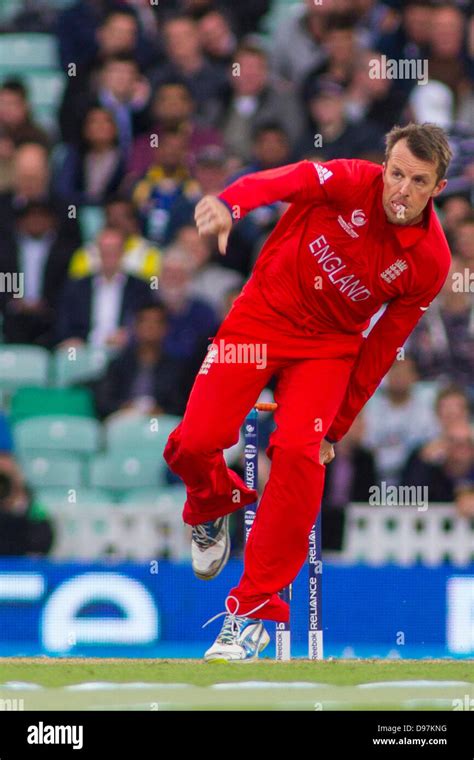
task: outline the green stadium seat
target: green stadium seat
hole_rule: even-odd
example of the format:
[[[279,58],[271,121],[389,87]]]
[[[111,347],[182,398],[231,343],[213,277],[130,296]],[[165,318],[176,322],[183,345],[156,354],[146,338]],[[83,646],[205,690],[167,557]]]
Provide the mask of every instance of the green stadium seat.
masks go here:
[[[93,240],[104,225],[105,221],[105,214],[103,208],[96,206],[84,206],[79,209],[79,215],[78,219],[82,236],[85,241]]]
[[[42,123],[47,122],[54,122],[60,105],[66,84],[66,75],[60,71],[43,71],[39,70],[25,73],[22,78],[26,85],[34,117]]]
[[[89,485],[92,487],[109,489],[114,492],[121,492],[137,487],[152,486],[157,487],[160,481],[161,465],[157,456],[146,453],[133,453],[122,451],[124,452],[111,452],[97,456],[89,464]]]
[[[20,464],[23,470],[27,483],[35,489],[46,487],[59,487],[76,488],[82,485],[83,481],[83,464],[80,458],[71,454],[67,455],[59,455],[55,453],[48,453],[30,457],[25,455],[19,457]]]
[[[14,428],[14,439],[16,450],[20,452],[27,452],[32,449],[38,452],[47,452],[48,450],[74,452],[83,454],[96,452],[100,448],[102,427],[98,421],[91,418],[68,415],[50,415],[35,417],[21,421]]]
[[[61,506],[77,506],[81,508],[86,508],[91,505],[109,504],[112,500],[111,493],[103,489],[93,488],[89,488],[85,486],[75,488],[67,487],[47,487],[39,488],[35,494],[37,500],[46,510],[50,507]]]
[[[56,39],[54,35],[39,33],[9,33],[1,35],[0,54],[0,69],[6,69],[19,72],[36,68],[41,69],[54,69],[59,67],[59,63]]]
[[[62,387],[74,384],[93,380],[101,376],[104,372],[111,354],[111,352],[101,348],[97,348],[90,346],[79,346],[74,348],[74,353],[72,354],[70,349],[66,347],[57,349],[52,359],[54,382],[55,386]]]
[[[0,24],[6,24],[12,20],[19,11],[19,4],[18,0],[0,0]]]
[[[162,454],[169,434],[180,422],[182,418],[172,415],[157,415],[159,416],[121,417],[106,423],[106,434],[107,448],[112,451],[118,451],[124,449],[153,451],[157,457]]]
[[[50,356],[47,350],[40,347],[11,344],[1,344],[0,349],[0,389],[11,391],[25,385],[45,386],[48,380]]]
[[[53,415],[70,415],[80,417],[95,417],[92,395],[89,390],[81,388],[47,388],[25,387],[17,390],[11,398],[10,417],[14,426],[23,419],[40,416]]]

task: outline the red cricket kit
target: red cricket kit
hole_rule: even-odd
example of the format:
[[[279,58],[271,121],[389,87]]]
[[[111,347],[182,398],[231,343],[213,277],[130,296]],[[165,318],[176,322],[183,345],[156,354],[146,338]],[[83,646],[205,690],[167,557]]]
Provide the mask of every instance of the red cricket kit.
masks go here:
[[[188,491],[182,519],[192,526],[232,512],[256,500],[256,491],[248,490],[240,477],[226,466],[222,451],[236,443],[243,420],[272,375],[277,375],[275,426],[267,452],[273,464],[245,550],[244,572],[239,583],[230,593],[239,600],[239,615],[266,604],[253,616],[287,622],[290,610],[277,593],[295,579],[307,556],[309,533],[320,509],[326,466],[318,464],[321,439],[340,440],[382,380],[405,341],[447,279],[451,258],[445,236],[430,201],[418,226],[400,226],[389,223],[382,206],[383,167],[363,160],[337,160],[322,163],[306,161],[241,177],[219,196],[238,220],[254,208],[283,200],[291,204],[265,243],[250,278],[220,328],[194,383],[183,420],[169,437],[164,456],[171,469],[182,478]],[[361,335],[383,303],[389,305],[366,339]],[[234,360],[227,361],[222,346],[234,350]]]

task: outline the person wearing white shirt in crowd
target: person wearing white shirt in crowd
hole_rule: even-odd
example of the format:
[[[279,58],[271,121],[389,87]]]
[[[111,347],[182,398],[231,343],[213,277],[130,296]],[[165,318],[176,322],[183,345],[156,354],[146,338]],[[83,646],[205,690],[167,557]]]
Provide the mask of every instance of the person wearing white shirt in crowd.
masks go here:
[[[403,360],[396,361],[387,375],[386,380],[368,403],[365,412],[366,428],[362,443],[374,452],[376,467],[381,479],[389,485],[398,485],[402,469],[412,450],[434,436],[438,429],[435,412],[431,398],[417,382],[417,376],[414,361],[406,356]]]

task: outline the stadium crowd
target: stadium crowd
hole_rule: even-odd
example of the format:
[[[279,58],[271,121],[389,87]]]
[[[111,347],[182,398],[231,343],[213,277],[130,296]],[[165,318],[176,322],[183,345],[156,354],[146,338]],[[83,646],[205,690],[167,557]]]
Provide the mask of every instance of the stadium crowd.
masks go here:
[[[218,328],[251,271],[262,243],[286,208],[283,202],[257,209],[235,226],[225,258],[219,255],[215,240],[199,238],[193,222],[194,207],[203,194],[218,193],[237,176],[304,159],[355,158],[383,162],[385,132],[397,123],[432,121],[447,129],[454,155],[447,186],[436,205],[453,253],[452,271],[444,288],[407,343],[404,360],[397,362],[337,450],[337,457],[327,472],[324,511],[328,516],[324,545],[338,548],[343,508],[351,501],[367,501],[371,485],[382,480],[395,485],[428,485],[431,502],[452,502],[463,517],[474,518],[474,91],[474,23],[469,2],[424,0],[238,0],[77,0],[18,1],[16,11],[0,21],[0,43],[12,35],[48,34],[54,41],[64,82],[61,97],[47,118],[36,112],[24,70],[15,71],[15,60],[0,70],[0,273],[24,274],[23,293],[0,292],[3,343],[42,346],[50,351],[86,345],[109,351],[111,358],[102,375],[90,383],[98,419],[135,414],[182,414],[195,375]],[[371,67],[384,59],[428,61],[428,79],[371,77]],[[4,409],[1,472],[11,469],[15,454]],[[45,531],[41,545],[46,552],[52,542]],[[11,511],[11,499],[1,499],[2,511]],[[262,455],[262,480],[269,468]]]

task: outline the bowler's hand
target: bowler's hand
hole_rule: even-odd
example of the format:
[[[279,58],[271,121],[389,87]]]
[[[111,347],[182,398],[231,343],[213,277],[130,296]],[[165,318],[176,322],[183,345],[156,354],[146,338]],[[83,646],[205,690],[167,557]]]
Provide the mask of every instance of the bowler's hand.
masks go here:
[[[218,246],[220,254],[225,255],[229,235],[232,228],[232,216],[228,208],[219,200],[215,196],[207,195],[198,202],[195,211],[195,219],[197,228],[200,236],[210,234],[218,235]]]
[[[325,465],[332,461],[335,457],[334,446],[325,439],[324,438],[320,445],[319,463]]]

